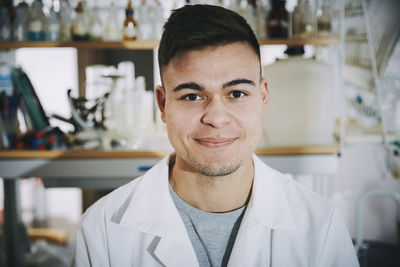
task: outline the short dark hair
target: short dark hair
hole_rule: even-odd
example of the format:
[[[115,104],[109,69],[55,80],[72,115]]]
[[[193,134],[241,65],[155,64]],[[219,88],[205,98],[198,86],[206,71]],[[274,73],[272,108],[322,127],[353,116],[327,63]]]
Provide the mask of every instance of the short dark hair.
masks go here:
[[[252,48],[260,60],[260,50],[258,41],[252,29],[243,17],[236,13],[228,9],[222,7],[209,5],[185,5],[184,7],[174,10],[164,26],[164,29],[160,43],[158,53],[158,61],[160,69],[160,74],[162,74],[162,69],[175,57],[190,51],[203,49],[209,47],[214,47],[228,44],[236,42],[245,42]]]

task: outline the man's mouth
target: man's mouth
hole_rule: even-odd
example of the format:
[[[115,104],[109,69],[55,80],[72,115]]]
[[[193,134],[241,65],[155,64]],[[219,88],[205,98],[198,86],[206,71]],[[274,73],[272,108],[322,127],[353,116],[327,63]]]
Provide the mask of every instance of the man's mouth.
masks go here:
[[[236,141],[237,138],[236,137],[234,138],[194,138],[195,141],[201,145],[210,148],[217,148],[227,146],[231,144]]]

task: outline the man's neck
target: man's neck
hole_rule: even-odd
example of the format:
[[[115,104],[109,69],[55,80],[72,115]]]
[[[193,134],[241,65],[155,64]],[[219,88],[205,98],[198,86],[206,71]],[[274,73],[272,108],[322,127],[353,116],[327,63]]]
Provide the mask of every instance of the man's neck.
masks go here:
[[[187,163],[182,162],[183,160],[178,157],[170,163],[169,181],[172,187],[179,197],[187,203],[196,208],[210,212],[228,212],[239,208],[245,205],[250,197],[254,175],[254,166],[251,159],[247,162],[242,162],[241,166],[234,173],[225,176],[213,177],[203,175],[190,168],[181,167]]]

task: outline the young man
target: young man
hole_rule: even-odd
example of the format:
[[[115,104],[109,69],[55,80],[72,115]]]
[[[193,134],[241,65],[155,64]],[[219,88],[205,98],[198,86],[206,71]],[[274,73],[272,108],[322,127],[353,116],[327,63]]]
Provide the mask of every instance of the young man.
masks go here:
[[[267,82],[261,75],[259,46],[254,34],[244,19],[233,12],[216,6],[197,5],[184,7],[173,12],[165,26],[159,49],[159,62],[162,84],[155,89],[162,119],[166,124],[170,141],[176,152],[163,160],[141,177],[116,190],[93,205],[83,216],[78,230],[74,262],[76,266],[294,266],[320,267],[335,266],[358,266],[351,240],[344,224],[336,209],[329,203],[285,176],[267,166],[253,154],[261,138],[263,117],[267,110],[268,92]]]

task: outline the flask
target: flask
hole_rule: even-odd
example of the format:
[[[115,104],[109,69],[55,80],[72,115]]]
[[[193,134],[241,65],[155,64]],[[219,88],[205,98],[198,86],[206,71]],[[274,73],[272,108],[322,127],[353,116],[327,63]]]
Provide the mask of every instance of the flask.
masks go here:
[[[269,38],[287,38],[288,36],[288,12],[287,12],[285,7],[286,1],[284,0],[271,0],[271,2],[272,8],[268,14],[267,19],[267,33]]]
[[[72,27],[72,18],[71,20],[72,9],[70,5],[69,4],[68,0],[61,0],[60,3],[60,22],[61,26],[60,31],[60,39],[63,41],[70,41],[72,38],[72,33],[71,35]]]
[[[89,40],[88,25],[88,19],[85,10],[86,7],[83,1],[79,1],[75,9],[76,15],[76,16],[72,23],[72,39],[75,41],[85,41]]]
[[[57,13],[54,7],[54,2],[53,0],[52,6],[49,12],[49,15],[47,27],[47,40],[50,41],[59,41],[60,39],[60,19],[58,11]]]
[[[0,41],[10,41],[11,39],[11,27],[10,20],[8,14],[8,9],[5,7],[1,7],[0,10]]]
[[[126,17],[123,26],[123,39],[126,40],[136,40],[137,36],[137,24],[134,18],[134,11],[133,9],[131,0],[129,0],[125,11]]]
[[[31,8],[30,8],[28,13],[27,30],[27,40],[30,41],[45,41],[46,37],[46,35],[45,28],[47,23],[47,19],[42,9],[43,9],[43,5],[41,0],[35,0],[32,4]]]
[[[309,1],[310,0],[300,0],[294,10],[292,16],[292,36],[295,37],[306,38],[315,36],[315,18],[314,14],[313,9]]]
[[[324,0],[322,4],[322,5],[317,12],[317,22],[318,36],[321,37],[328,37],[332,35],[332,16],[331,11],[330,4],[328,0]]]

